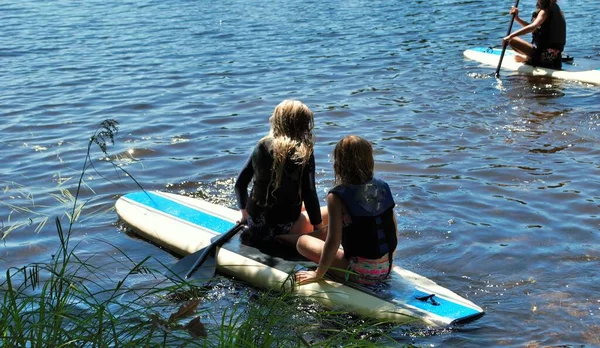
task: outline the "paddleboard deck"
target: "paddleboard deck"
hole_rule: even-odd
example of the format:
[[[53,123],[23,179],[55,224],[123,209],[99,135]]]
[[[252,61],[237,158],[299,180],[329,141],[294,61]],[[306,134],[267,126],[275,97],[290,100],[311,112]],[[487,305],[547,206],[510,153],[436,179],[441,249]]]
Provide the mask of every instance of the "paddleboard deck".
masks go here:
[[[280,291],[290,291],[301,296],[312,299],[330,308],[346,310],[363,316],[405,324],[419,322],[436,327],[444,327],[454,324],[462,324],[479,318],[484,315],[483,309],[468,300],[424,277],[396,265],[391,273],[391,278],[384,283],[369,287],[327,279],[317,282],[300,285],[294,283],[293,275],[296,270],[317,267],[313,263],[294,253],[277,256],[266,254],[255,248],[241,243],[237,235],[219,249],[216,255],[217,269],[220,273],[239,279],[258,287]],[[208,245],[212,238],[226,232],[235,225],[239,211],[194,198],[170,193],[154,191],[139,191],[124,195],[117,200],[115,207],[120,218],[133,229],[136,234],[182,256],[192,253]]]
[[[563,70],[557,70],[540,67],[536,67],[515,61],[516,54],[513,50],[507,49],[503,58],[501,68],[512,71],[531,76],[540,76],[575,81],[592,84],[600,85],[600,68],[583,70],[576,66],[572,66],[568,64],[563,64]],[[502,50],[495,48],[478,47],[465,50],[462,54],[467,58],[492,67],[497,67]]]

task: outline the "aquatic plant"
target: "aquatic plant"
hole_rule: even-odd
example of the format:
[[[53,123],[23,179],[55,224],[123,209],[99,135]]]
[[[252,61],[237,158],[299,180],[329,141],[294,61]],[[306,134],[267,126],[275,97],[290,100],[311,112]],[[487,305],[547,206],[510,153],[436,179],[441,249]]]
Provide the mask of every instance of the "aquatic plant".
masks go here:
[[[18,268],[13,267],[6,270],[6,278],[0,285],[3,300],[0,304],[0,338],[2,347],[17,346],[21,347],[100,346],[133,346],[161,344],[166,346],[170,341],[168,334],[177,326],[171,323],[181,318],[183,314],[181,310],[166,320],[167,326],[163,325],[157,313],[157,306],[143,306],[151,298],[156,298],[167,292],[179,290],[180,286],[169,283],[162,287],[127,287],[128,278],[141,273],[153,276],[156,271],[146,266],[150,256],[137,263],[122,254],[131,264],[128,272],[110,288],[103,288],[98,278],[110,279],[110,275],[105,275],[103,269],[94,265],[89,259],[82,259],[75,252],[77,245],[70,246],[73,227],[85,204],[78,202],[85,173],[95,166],[90,155],[93,144],[97,144],[103,153],[107,155],[107,141],[114,143],[114,137],[118,130],[118,122],[114,120],[104,120],[89,141],[83,167],[74,195],[64,188],[62,194],[65,202],[72,202],[73,206],[67,215],[69,222],[65,230],[59,218],[54,219],[60,244],[48,263],[36,263]],[[188,325],[186,330],[197,333],[197,326]],[[132,298],[129,302],[119,301],[126,295]],[[169,330],[156,330],[165,327]],[[188,303],[185,308],[192,308]]]

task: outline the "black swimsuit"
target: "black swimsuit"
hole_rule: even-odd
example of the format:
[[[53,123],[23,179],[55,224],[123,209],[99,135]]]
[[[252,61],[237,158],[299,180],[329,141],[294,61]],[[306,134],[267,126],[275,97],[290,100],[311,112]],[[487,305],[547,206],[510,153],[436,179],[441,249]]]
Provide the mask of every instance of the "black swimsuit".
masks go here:
[[[300,215],[303,201],[312,225],[316,225],[322,222],[319,202],[315,182],[315,160],[312,154],[305,166],[288,159],[284,166],[284,170],[279,188],[274,191],[274,184],[271,180],[272,175],[273,157],[272,138],[267,138],[262,140],[257,144],[237,179],[235,186],[235,191],[239,209],[245,208],[249,216],[249,226],[253,235],[262,239],[268,239],[277,235],[289,233],[292,226]],[[248,197],[248,187],[252,180],[252,191]]]
[[[532,33],[534,52],[529,63],[530,65],[539,66],[555,69],[561,69],[562,65],[562,54],[566,41],[566,25],[564,17],[560,8],[556,3],[546,9],[548,16],[544,23]],[[537,16],[538,10],[532,15],[532,21]]]

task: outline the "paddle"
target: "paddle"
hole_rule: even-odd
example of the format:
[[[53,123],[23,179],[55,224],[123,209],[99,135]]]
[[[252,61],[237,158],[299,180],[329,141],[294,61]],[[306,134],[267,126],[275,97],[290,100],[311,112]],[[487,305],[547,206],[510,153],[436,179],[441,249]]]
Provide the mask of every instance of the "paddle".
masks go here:
[[[495,77],[497,78],[501,75],[499,74],[505,52],[508,45],[508,42],[504,42],[501,54],[499,58],[499,62],[496,70]],[[508,29],[506,36],[510,35],[512,28],[516,15],[516,13],[513,13]],[[520,0],[516,0],[514,7],[518,7],[519,1]]]
[[[244,227],[243,223],[237,222],[231,229],[217,237],[214,237],[209,245],[191,254],[186,256],[177,262],[169,271],[174,275],[184,280],[186,280],[193,276],[196,279],[200,279],[207,280],[212,279],[216,271],[216,261],[214,257],[216,248],[220,247],[234,236],[240,229]]]

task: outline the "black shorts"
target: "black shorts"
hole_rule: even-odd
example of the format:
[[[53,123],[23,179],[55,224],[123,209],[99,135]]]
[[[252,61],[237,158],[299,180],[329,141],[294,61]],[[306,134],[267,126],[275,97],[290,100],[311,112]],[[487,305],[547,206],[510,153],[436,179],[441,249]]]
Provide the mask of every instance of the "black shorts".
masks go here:
[[[557,49],[550,48],[542,49],[535,47],[533,55],[529,62],[530,65],[542,67],[559,70],[562,68],[562,51]]]
[[[250,233],[252,234],[254,238],[262,240],[268,240],[280,235],[291,233],[290,232],[294,222],[276,223],[268,222],[265,213],[253,217],[248,215],[248,225]]]
[[[275,256],[288,260],[307,260],[299,254],[295,246],[285,245],[279,242],[275,237],[284,234],[288,234],[295,222],[268,224],[263,216],[255,216],[254,218],[248,215],[248,228],[241,234],[240,239],[242,244],[253,247],[257,249],[264,254]]]

